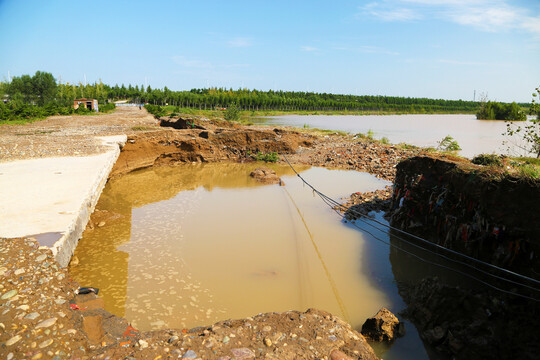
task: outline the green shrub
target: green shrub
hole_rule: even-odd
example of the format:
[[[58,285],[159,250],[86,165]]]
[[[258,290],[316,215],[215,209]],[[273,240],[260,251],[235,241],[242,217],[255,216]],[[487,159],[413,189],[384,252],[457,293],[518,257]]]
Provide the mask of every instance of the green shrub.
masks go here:
[[[501,166],[503,165],[502,160],[500,156],[495,154],[479,154],[472,159],[471,162],[478,165],[491,166]]]
[[[154,115],[155,118],[158,119],[163,116],[165,116],[166,112],[164,108],[162,106],[156,105],[148,104],[146,105],[145,106],[146,110],[153,115]]]
[[[522,164],[519,168],[519,173],[521,177],[532,180],[536,180],[540,178],[540,167],[532,164]]]
[[[255,160],[259,161],[270,162],[276,163],[279,158],[279,157],[277,152],[273,152],[264,154],[260,152],[258,152],[255,156]]]
[[[109,103],[105,104],[99,105],[99,112],[104,112],[102,113],[110,112],[114,110],[115,110],[116,106],[114,103]]]
[[[225,111],[224,118],[228,121],[237,121],[240,117],[240,110],[236,104],[235,103],[231,103]]]

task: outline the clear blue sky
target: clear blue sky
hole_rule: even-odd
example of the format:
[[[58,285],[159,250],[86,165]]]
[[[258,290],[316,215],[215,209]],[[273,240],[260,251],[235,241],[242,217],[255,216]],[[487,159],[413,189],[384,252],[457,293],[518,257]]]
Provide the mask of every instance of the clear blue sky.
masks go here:
[[[108,84],[145,84],[179,90],[212,86],[220,87],[295,90],[352,94],[387,95],[472,100],[474,89],[477,97],[485,92],[491,100],[529,102],[533,91],[540,83],[540,0],[430,0],[320,1],[314,0],[232,1],[183,0],[173,1],[58,1],[0,0],[0,80],[14,75],[31,74],[38,70],[48,71],[63,82],[95,81],[99,79]]]

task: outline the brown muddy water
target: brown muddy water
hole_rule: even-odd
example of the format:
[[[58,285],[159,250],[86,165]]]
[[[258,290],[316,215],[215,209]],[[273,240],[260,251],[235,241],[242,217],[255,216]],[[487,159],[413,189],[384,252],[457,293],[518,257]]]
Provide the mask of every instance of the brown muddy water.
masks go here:
[[[148,169],[129,174],[108,182],[96,208],[108,211],[108,218],[93,230],[85,232],[75,252],[80,264],[70,269],[73,278],[83,286],[99,287],[108,311],[127,318],[136,328],[143,330],[203,326],[225,319],[246,317],[265,312],[319,308],[338,315],[360,330],[362,323],[383,305],[397,312],[405,307],[397,292],[388,257],[388,247],[366,253],[367,240],[361,231],[345,223],[286,166],[270,165],[287,185],[262,185],[249,177],[249,173],[262,164],[223,164],[196,164]],[[339,199],[357,191],[372,191],[390,184],[366,173],[305,167],[300,169],[303,177],[333,199]],[[396,343],[384,358],[426,358],[426,353],[413,326],[408,323],[407,336]]]

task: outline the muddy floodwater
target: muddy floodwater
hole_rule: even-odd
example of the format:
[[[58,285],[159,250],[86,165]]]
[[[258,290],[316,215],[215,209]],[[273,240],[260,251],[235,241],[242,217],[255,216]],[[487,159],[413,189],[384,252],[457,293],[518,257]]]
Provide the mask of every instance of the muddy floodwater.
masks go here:
[[[406,143],[424,147],[438,147],[438,142],[448,135],[452,136],[462,148],[460,155],[471,158],[479,153],[507,153],[511,155],[528,155],[522,150],[515,146],[520,143],[517,139],[511,139],[503,135],[506,131],[506,122],[491,120],[477,120],[475,115],[420,114],[402,115],[290,115],[267,117],[252,120],[257,124],[316,128],[323,129],[344,131],[352,134],[372,132],[375,139],[380,139],[385,136],[392,143]]]
[[[108,311],[127,318],[135,327],[144,330],[171,328],[186,328],[208,325],[220,320],[246,317],[265,312],[319,308],[338,315],[360,330],[362,323],[383,305],[396,312],[402,310],[404,306],[397,292],[390,268],[388,248],[379,253],[366,254],[366,240],[361,231],[343,222],[341,218],[295,176],[290,168],[280,165],[270,165],[283,179],[285,186],[260,184],[249,177],[249,173],[261,164],[195,164],[142,170],[108,182],[97,207],[104,218],[93,230],[86,231],[75,252],[80,263],[70,269],[72,275],[81,285],[99,287]],[[357,191],[372,191],[391,184],[366,173],[305,167],[298,169],[306,179],[327,195],[339,199]],[[408,323],[407,336],[399,340],[384,357],[392,359],[394,353],[401,353],[396,358],[425,358],[425,351],[412,325]]]

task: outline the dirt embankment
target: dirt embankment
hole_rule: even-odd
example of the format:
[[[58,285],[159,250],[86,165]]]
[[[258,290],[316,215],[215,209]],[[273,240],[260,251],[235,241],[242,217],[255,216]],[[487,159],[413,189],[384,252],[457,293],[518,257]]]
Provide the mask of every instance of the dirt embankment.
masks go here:
[[[540,182],[527,182],[508,175],[500,177],[483,171],[482,167],[463,160],[454,160],[431,157],[415,157],[399,163],[395,182],[391,213],[391,224],[424,237],[443,246],[499,266],[539,279],[540,269],[539,265],[540,243],[538,236],[540,232]]]
[[[188,129],[176,130],[168,129],[131,135],[123,149],[111,173],[111,177],[121,175],[139,169],[152,166],[169,165],[188,162],[203,162],[236,161],[251,159],[250,155],[260,152],[264,154],[274,152],[290,154],[295,152],[301,147],[311,147],[315,140],[313,136],[280,129],[271,130],[242,128],[238,129],[228,129],[220,128],[215,130]]]

